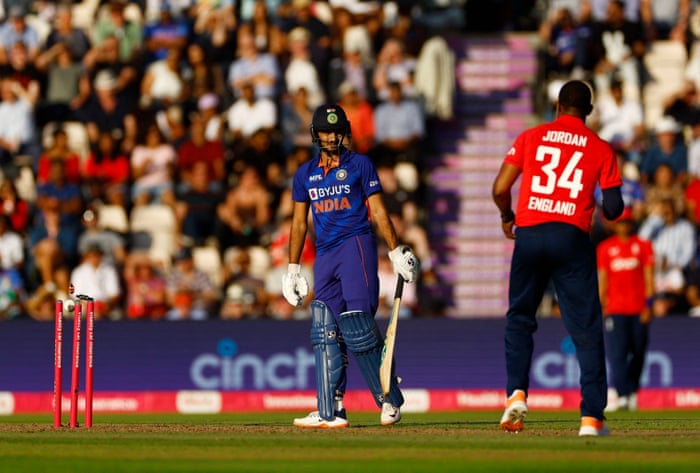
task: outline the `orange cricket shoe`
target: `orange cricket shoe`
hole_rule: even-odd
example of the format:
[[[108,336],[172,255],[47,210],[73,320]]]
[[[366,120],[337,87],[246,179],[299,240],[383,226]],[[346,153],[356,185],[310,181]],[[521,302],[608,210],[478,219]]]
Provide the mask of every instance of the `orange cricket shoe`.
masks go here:
[[[523,421],[528,412],[526,401],[526,396],[524,390],[515,390],[506,401],[506,407],[499,426],[505,431],[518,433],[524,429]]]

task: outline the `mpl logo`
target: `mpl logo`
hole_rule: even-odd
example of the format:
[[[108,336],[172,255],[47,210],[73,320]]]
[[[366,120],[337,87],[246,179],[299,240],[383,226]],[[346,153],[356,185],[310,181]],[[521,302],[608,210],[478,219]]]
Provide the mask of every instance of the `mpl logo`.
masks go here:
[[[533,384],[541,388],[553,389],[566,388],[579,388],[580,371],[574,345],[571,337],[567,336],[562,341],[560,345],[560,351],[547,351],[534,358],[531,369],[531,376]],[[673,385],[673,362],[667,353],[659,351],[648,351],[646,356],[645,363],[640,381],[641,386],[669,387]],[[607,371],[610,378],[612,372],[609,365]],[[652,380],[652,373],[658,374],[658,380],[656,376]]]
[[[195,358],[190,367],[190,379],[198,389],[211,390],[304,390],[313,388],[309,378],[313,378],[314,354],[303,348],[297,348],[293,354],[287,353],[275,353],[265,359],[257,355],[248,353],[239,353],[239,348],[236,340],[225,338],[218,342],[216,354],[205,353]]]

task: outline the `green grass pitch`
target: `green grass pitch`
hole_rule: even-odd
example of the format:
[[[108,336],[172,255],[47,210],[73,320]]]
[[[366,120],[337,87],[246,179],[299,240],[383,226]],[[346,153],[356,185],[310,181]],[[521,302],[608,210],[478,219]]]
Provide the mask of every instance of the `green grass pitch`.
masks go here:
[[[578,414],[570,411],[532,411],[526,421],[526,430],[518,434],[500,432],[497,425],[501,412],[487,411],[468,411],[449,413],[405,414],[401,423],[391,427],[379,427],[378,413],[350,413],[350,428],[335,430],[298,429],[291,425],[292,418],[304,413],[263,413],[206,415],[95,415],[93,428],[53,429],[51,415],[0,417],[0,472],[193,472],[317,472],[330,473],[353,472],[369,473],[418,472],[615,472],[700,472],[700,411],[674,411],[612,412],[607,418],[613,434],[606,438],[578,438]]]

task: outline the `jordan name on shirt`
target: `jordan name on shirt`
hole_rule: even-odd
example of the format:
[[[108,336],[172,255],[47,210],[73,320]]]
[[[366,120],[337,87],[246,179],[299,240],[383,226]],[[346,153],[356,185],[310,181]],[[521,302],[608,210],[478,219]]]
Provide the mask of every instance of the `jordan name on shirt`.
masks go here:
[[[564,144],[585,147],[587,143],[587,137],[569,132],[553,130],[549,130],[542,140],[544,142],[562,143]]]

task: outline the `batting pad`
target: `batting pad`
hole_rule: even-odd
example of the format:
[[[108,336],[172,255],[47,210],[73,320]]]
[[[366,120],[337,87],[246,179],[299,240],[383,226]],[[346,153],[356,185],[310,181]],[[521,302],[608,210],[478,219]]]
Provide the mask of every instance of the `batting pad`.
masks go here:
[[[316,367],[315,372],[316,376],[317,394],[319,413],[320,417],[327,420],[335,418],[334,409],[334,398],[340,384],[344,377],[347,364],[346,356],[342,352],[339,341],[338,327],[330,310],[324,303],[314,300],[311,304],[312,321],[311,328],[311,341],[314,353]]]
[[[342,312],[337,320],[343,334],[343,338],[348,349],[354,356],[378,407],[381,407],[384,401],[391,403],[394,407],[400,407],[405,402],[395,378],[393,378],[389,395],[385,398],[380,384],[379,369],[383,344],[379,329],[374,319],[370,314],[359,311]]]

